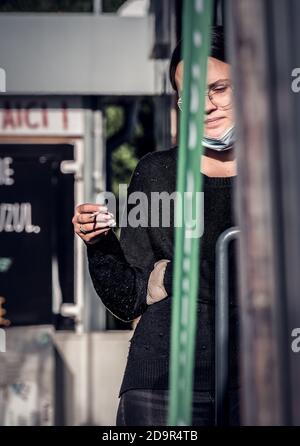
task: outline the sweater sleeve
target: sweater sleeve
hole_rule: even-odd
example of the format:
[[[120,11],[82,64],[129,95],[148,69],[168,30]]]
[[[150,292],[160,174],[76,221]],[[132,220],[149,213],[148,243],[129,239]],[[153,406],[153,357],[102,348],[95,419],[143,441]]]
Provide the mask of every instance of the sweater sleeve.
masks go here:
[[[127,221],[127,226],[121,227],[120,242],[112,229],[96,243],[92,245],[87,245],[87,251],[89,271],[95,290],[108,310],[115,316],[124,321],[132,321],[143,313],[148,307],[146,300],[148,280],[156,260],[151,245],[147,225],[132,227],[128,222],[132,208],[136,206],[140,208],[142,218],[149,222],[150,199],[148,198],[146,205],[139,206],[139,200],[133,204],[127,203],[127,209],[123,211],[122,224]],[[150,182],[148,178],[149,172],[150,154],[147,154],[140,160],[133,173],[127,190],[128,198],[132,192],[145,192],[149,198],[150,194],[147,186]]]

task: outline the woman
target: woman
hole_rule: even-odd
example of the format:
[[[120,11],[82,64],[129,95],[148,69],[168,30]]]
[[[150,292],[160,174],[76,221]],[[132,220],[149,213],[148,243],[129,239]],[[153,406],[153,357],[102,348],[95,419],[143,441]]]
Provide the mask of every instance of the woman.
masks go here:
[[[132,338],[125,372],[120,392],[120,401],[117,418],[117,425],[153,426],[166,425],[167,419],[172,280],[174,241],[174,208],[171,209],[171,227],[156,226],[152,228],[149,222],[150,192],[165,192],[172,194],[176,189],[176,167],[178,156],[178,147],[164,151],[149,153],[140,160],[131,178],[128,193],[142,190],[149,198],[148,204],[141,209],[148,216],[147,225],[122,227],[119,241],[109,226],[114,224],[112,216],[103,206],[87,204],[79,206],[73,219],[75,232],[86,242],[90,274],[96,291],[108,309],[122,320],[129,321],[141,317]],[[208,63],[208,90],[205,107],[205,126],[204,151],[201,162],[204,192],[204,232],[201,238],[200,278],[193,405],[193,425],[214,425],[214,331],[215,247],[218,236],[229,227],[234,226],[232,198],[232,192],[236,174],[236,162],[233,149],[234,135],[234,119],[232,105],[232,91],[230,77],[230,68],[225,58],[223,32],[221,26],[212,29],[212,48]],[[227,412],[229,424],[239,424],[238,406],[237,323],[234,253],[231,248],[230,256],[230,387]],[[183,83],[183,63],[179,44],[173,54],[170,66],[170,81],[180,97]],[[133,207],[128,205],[127,216]],[[179,96],[178,106],[182,102]]]

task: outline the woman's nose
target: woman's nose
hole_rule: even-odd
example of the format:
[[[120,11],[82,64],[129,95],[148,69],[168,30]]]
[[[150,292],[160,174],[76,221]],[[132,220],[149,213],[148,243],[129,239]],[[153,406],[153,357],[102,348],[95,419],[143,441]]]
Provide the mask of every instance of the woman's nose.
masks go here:
[[[217,108],[210,99],[208,95],[206,95],[205,98],[205,110],[206,114],[208,114],[214,110],[218,109]]]

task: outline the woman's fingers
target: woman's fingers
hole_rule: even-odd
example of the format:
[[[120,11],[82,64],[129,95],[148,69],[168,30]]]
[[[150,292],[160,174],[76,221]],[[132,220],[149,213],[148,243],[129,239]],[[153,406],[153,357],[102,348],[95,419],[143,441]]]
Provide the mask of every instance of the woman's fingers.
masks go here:
[[[104,205],[95,204],[85,203],[86,204],[82,204],[76,207],[76,213],[80,214],[89,213],[104,212],[108,212],[108,208]]]
[[[89,232],[96,231],[96,230],[104,228],[108,229],[115,226],[115,221],[111,219],[110,220],[101,222],[91,223],[79,224],[78,222],[76,225],[76,233],[82,233],[80,229],[84,230],[84,232]]]
[[[102,234],[106,235],[110,229],[116,225],[115,219],[113,214],[109,212],[106,206],[87,203],[77,206],[76,209],[75,214],[72,220],[74,226],[74,230],[77,235],[88,244],[92,244],[97,242]]]
[[[84,213],[80,214],[76,213],[77,217],[75,220],[76,223],[83,224],[93,223],[100,222],[106,222],[112,219],[112,214],[104,213],[100,213],[96,215],[90,214],[92,213]]]
[[[93,244],[97,242],[98,241],[100,236],[105,235],[107,234],[109,229],[111,229],[112,228],[106,229],[108,228],[103,228],[84,235],[82,234],[80,235],[81,237],[85,242],[89,244]]]

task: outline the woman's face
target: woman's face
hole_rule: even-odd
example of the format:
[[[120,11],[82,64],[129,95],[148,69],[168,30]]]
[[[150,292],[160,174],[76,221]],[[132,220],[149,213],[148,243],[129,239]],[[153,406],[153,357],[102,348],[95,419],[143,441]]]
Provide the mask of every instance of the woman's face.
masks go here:
[[[208,62],[207,83],[211,93],[214,95],[212,97],[213,103],[206,94],[205,107],[204,135],[208,137],[217,138],[222,136],[225,132],[228,129],[234,125],[234,116],[232,104],[232,91],[230,87],[225,91],[224,88],[231,80],[230,65],[210,56]],[[183,76],[183,61],[181,61],[176,68],[175,79],[178,91],[182,98]]]

